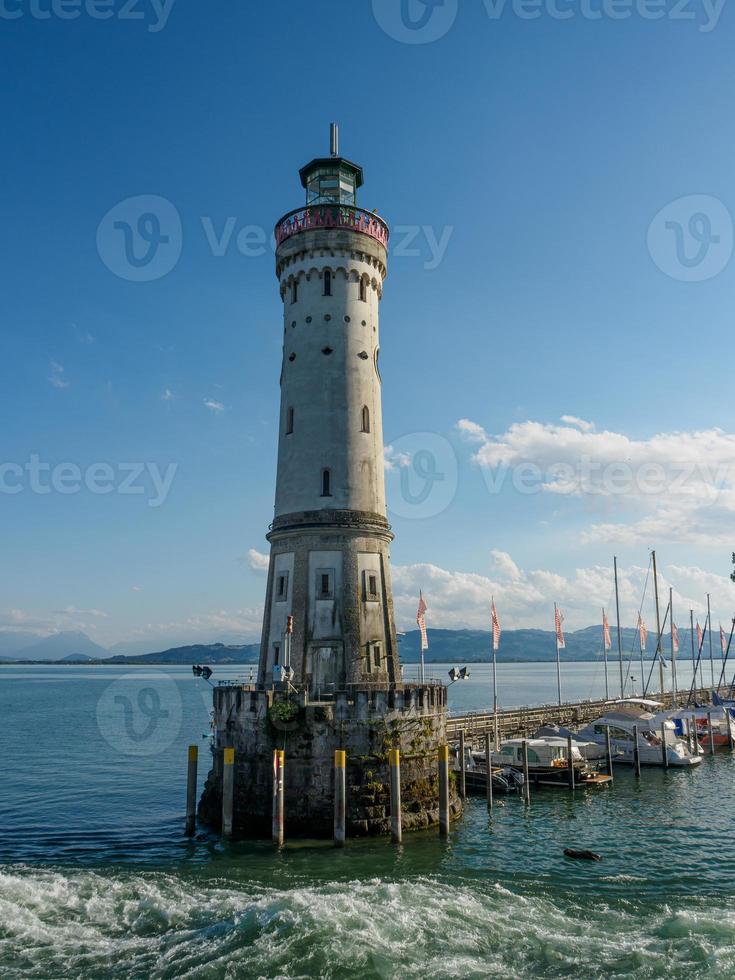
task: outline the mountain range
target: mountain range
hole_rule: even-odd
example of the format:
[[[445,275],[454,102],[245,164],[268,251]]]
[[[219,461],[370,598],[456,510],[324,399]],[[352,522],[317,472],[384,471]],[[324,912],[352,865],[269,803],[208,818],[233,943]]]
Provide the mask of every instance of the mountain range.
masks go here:
[[[0,661],[73,662],[184,664],[246,664],[257,663],[260,645],[238,643],[227,637],[228,642],[171,647],[164,650],[150,651],[151,644],[140,641],[121,643],[107,649],[94,642],[84,632],[65,631],[45,637],[14,632],[0,632]],[[491,635],[489,631],[465,629],[428,629],[429,648],[424,656],[427,663],[462,663],[485,662],[491,659]],[[551,631],[532,629],[503,631],[498,658],[499,662],[541,662],[554,660],[556,656],[555,634]],[[602,658],[602,632],[599,624],[566,634],[566,648],[561,651],[562,661],[588,661]],[[417,663],[420,658],[420,634],[417,629],[399,636],[399,650],[402,663]],[[623,654],[626,659],[632,653],[638,659],[637,629],[625,628],[621,630]],[[687,660],[691,655],[689,630],[680,629],[680,657]],[[617,658],[617,636],[613,628],[613,649],[609,653],[610,660]],[[650,659],[655,645],[655,635],[649,635],[649,649],[644,658]],[[715,634],[712,649],[719,658],[719,638]],[[664,656],[669,657],[669,637],[663,639]],[[703,655],[708,657],[709,647],[706,637]]]

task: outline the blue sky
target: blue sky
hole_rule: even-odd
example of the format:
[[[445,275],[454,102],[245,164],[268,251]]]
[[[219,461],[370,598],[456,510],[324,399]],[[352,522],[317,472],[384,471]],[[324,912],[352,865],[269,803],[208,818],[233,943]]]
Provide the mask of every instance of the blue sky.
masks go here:
[[[270,244],[258,244],[281,214],[303,203],[297,168],[327,149],[328,123],[340,121],[343,153],[366,168],[360,204],[379,210],[393,228],[391,264],[381,312],[384,409],[398,613],[409,626],[419,586],[427,592],[431,625],[483,625],[488,590],[501,597],[504,625],[550,625],[550,603],[563,602],[570,625],[593,623],[609,597],[612,554],[625,570],[625,617],[633,616],[652,546],[681,603],[698,608],[711,590],[722,619],[731,615],[728,557],[733,548],[735,422],[731,391],[735,141],[730,122],[735,78],[733,10],[663,2],[663,19],[646,19],[642,0],[625,7],[543,1],[532,20],[476,0],[451,1],[430,15],[455,20],[442,36],[426,43],[400,21],[400,0],[206,5],[177,0],[168,8],[139,0],[133,20],[115,0],[109,21],[92,17],[88,8],[6,0],[0,12],[4,126],[2,381],[0,629],[82,628],[99,641],[257,637],[264,585],[261,557],[273,504],[282,316]],[[171,272],[146,283],[127,276],[112,220],[132,223],[140,196],[163,198],[178,219]],[[448,477],[421,514],[402,504],[400,478],[409,479],[423,433],[433,434],[432,451]],[[627,461],[635,477],[647,461],[661,468],[664,480],[655,492],[614,492],[578,475],[583,456],[603,467]],[[67,488],[94,466],[111,492],[61,492],[60,465],[68,463]],[[534,493],[518,493],[511,478],[522,464],[539,467]],[[33,458],[54,472],[57,486],[42,494],[28,471]],[[576,472],[563,486],[548,468],[558,461]],[[499,464],[511,474],[498,493],[487,490]],[[174,474],[162,502],[150,474]],[[419,22],[424,5],[410,0],[407,12]],[[126,475],[143,493],[120,493]],[[236,236],[252,225],[243,250]]]

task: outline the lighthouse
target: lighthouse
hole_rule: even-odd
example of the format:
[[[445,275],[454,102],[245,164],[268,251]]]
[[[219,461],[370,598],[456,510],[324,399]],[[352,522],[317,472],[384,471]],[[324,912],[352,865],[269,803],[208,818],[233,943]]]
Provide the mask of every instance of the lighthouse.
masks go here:
[[[379,310],[388,269],[389,228],[381,216],[358,205],[364,170],[339,153],[337,127],[332,125],[329,156],[315,158],[298,172],[306,200],[276,222],[276,274],[282,311],[278,453],[274,516],[267,533],[270,551],[257,684],[219,683],[213,690],[213,765],[198,809],[202,820],[221,827],[225,767],[235,835],[262,836],[270,833],[275,786],[281,787],[286,836],[330,836],[336,809],[336,758],[340,759],[346,836],[388,833],[391,829],[388,762],[399,757],[400,796],[404,830],[439,823],[438,749],[446,743],[447,688],[439,682],[404,683],[399,662],[390,572],[391,529],[386,516],[380,359]],[[453,783],[450,792],[451,813],[462,812]]]
[[[388,226],[377,213],[358,208],[358,195],[363,182],[363,168],[339,155],[337,127],[332,125],[330,156],[314,159],[298,172],[307,198],[303,206],[286,214],[276,225],[276,271],[283,310],[283,351],[280,375],[280,419],[274,520],[268,535],[271,548],[260,658],[260,682],[270,683],[292,669],[295,683],[307,685],[314,694],[331,692],[361,681],[396,683],[399,673],[389,562],[392,535],[386,516],[380,366],[380,307],[388,264]]]

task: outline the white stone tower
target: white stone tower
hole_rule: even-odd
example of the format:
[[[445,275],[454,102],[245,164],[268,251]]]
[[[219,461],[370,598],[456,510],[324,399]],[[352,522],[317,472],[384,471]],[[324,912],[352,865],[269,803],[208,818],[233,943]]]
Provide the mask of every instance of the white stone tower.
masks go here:
[[[279,445],[275,514],[268,537],[271,547],[259,673],[261,685],[278,681],[283,666],[293,667],[295,683],[326,695],[355,683],[394,684],[400,680],[389,568],[390,527],[386,519],[379,351],[379,306],[387,271],[388,226],[377,214],[357,207],[357,192],[363,182],[363,169],[339,155],[336,127],[332,125],[330,157],[315,159],[299,171],[307,205],[287,214],[276,224],[276,269],[283,306],[283,351]]]

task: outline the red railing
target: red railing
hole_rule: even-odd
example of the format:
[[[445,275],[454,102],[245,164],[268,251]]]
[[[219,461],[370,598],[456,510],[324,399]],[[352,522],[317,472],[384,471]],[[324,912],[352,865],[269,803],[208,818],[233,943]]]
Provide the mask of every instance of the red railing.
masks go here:
[[[389,233],[388,225],[374,213],[360,208],[337,205],[319,205],[296,209],[280,219],[275,228],[275,236],[277,246],[293,235],[306,230],[322,228],[347,229],[360,232],[378,241],[387,248]]]

